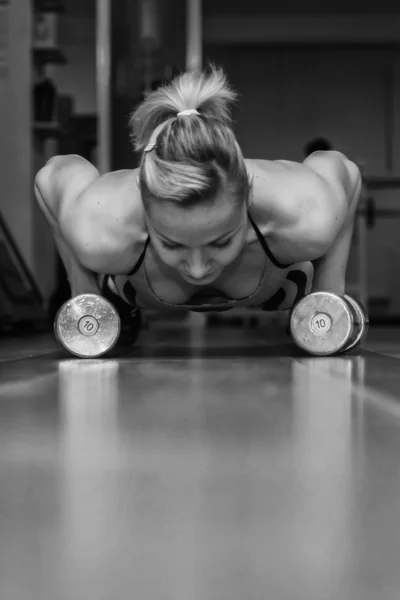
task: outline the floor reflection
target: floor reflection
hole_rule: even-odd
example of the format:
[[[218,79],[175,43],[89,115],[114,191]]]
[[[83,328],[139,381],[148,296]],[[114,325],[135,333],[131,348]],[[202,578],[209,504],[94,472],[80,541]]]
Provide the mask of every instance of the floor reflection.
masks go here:
[[[326,586],[330,584],[332,594],[332,581],[341,586],[346,578],[352,545],[351,540],[351,522],[354,506],[352,428],[353,362],[347,358],[305,360],[301,362],[294,361],[292,366],[293,430],[293,450],[296,457],[296,491],[297,505],[292,524],[292,539],[298,541],[308,572],[321,589],[321,597]]]

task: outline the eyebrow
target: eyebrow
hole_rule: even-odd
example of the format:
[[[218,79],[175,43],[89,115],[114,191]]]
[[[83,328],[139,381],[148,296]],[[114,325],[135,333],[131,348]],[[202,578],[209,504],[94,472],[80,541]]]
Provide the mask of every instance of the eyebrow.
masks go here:
[[[228,232],[227,232],[215,239],[207,243],[209,244],[206,245],[209,245],[222,240],[228,237],[233,234],[236,230],[237,229],[233,229]],[[179,245],[183,245],[179,243],[164,236],[154,229],[154,230],[159,237],[168,242],[172,244]]]

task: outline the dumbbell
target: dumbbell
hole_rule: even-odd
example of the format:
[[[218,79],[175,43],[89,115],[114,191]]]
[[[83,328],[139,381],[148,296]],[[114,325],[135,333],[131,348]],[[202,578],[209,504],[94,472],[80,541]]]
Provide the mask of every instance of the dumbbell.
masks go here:
[[[54,325],[55,337],[69,352],[77,356],[91,358],[103,355],[114,347],[118,340],[121,329],[121,321],[117,311],[109,301],[102,297],[95,294],[83,294],[70,299],[61,306],[56,315]]]
[[[310,354],[318,356],[326,356],[346,352],[361,344],[367,334],[368,324],[368,317],[364,308],[350,296],[341,296],[328,292],[316,292],[306,296],[298,302],[292,311],[290,319],[290,330],[293,339],[298,346]]]

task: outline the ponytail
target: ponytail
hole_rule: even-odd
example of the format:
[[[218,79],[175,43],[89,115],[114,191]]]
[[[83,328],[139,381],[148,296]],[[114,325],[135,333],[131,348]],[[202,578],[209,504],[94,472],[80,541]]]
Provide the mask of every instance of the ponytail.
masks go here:
[[[169,84],[151,92],[133,114],[130,121],[133,142],[136,150],[143,153],[140,168],[140,180],[142,195],[145,202],[150,198],[162,200],[174,200],[188,203],[209,198],[228,185],[231,192],[238,196],[249,196],[249,184],[243,156],[232,129],[230,106],[236,99],[236,93],[229,87],[223,70],[211,66],[210,72],[201,74],[185,73],[177,77]]]

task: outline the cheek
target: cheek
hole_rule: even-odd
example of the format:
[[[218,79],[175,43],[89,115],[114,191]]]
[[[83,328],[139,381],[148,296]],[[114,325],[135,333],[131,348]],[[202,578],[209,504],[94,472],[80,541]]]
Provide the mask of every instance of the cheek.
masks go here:
[[[237,249],[233,247],[230,247],[230,248],[223,251],[219,251],[218,253],[213,253],[211,257],[212,260],[216,263],[221,266],[224,266],[230,263],[235,259],[238,254],[239,253]]]
[[[154,246],[157,253],[160,259],[166,264],[170,266],[178,265],[182,258],[179,252],[172,252],[165,248],[160,244],[155,244]]]
[[[229,247],[218,253],[215,257],[216,261],[221,264],[228,264],[234,261],[243,249],[243,243],[241,239],[239,239],[232,243]]]

